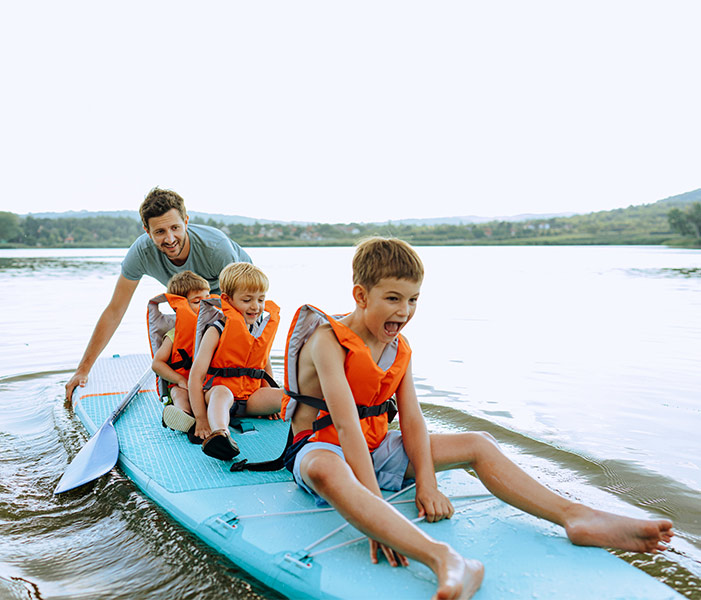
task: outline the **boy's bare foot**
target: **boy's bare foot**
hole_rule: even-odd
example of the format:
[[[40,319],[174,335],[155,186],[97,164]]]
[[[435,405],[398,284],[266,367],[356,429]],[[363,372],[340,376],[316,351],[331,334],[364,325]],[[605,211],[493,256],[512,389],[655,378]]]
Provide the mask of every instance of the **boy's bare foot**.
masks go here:
[[[580,504],[575,504],[570,510],[566,520],[565,527],[568,537],[574,544],[581,545],[608,547],[637,552],[648,552],[655,553],[666,549],[666,545],[674,535],[671,521],[662,520],[637,519],[593,509]]]
[[[455,599],[466,600],[473,597],[481,585],[484,574],[484,567],[482,563],[476,560],[465,559],[448,547],[445,559],[439,564],[436,573],[439,585],[437,591],[432,600],[451,600]]]

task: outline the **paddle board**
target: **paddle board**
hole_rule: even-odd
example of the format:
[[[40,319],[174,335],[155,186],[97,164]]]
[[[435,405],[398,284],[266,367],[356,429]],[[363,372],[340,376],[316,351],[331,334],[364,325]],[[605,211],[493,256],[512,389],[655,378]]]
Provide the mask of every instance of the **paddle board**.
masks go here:
[[[267,473],[229,472],[230,463],[208,457],[183,434],[161,427],[162,405],[157,394],[155,378],[134,399],[115,424],[120,448],[118,467],[149,497],[176,521],[262,583],[291,598],[353,599],[358,598],[430,598],[436,590],[436,578],[430,570],[414,560],[407,568],[391,568],[384,559],[376,566],[369,561],[367,540],[352,542],[362,534],[350,526],[338,530],[345,522],[333,509],[318,509],[308,495],[296,487],[288,470]],[[466,557],[477,558],[485,564],[485,579],[475,599],[494,600],[536,598],[540,600],[619,599],[671,600],[683,597],[674,590],[603,549],[573,546],[559,527],[524,513],[494,498],[478,480],[462,469],[439,473],[439,488],[455,504],[455,517],[436,523],[418,523],[430,536],[448,543]],[[93,368],[87,385],[74,393],[75,412],[91,435],[108,418],[123,396],[152,362],[146,354],[100,359]],[[238,459],[265,460],[278,456],[286,441],[288,425],[280,421],[245,419],[247,433],[232,432],[241,450]],[[412,488],[388,498],[411,520],[417,517]]]

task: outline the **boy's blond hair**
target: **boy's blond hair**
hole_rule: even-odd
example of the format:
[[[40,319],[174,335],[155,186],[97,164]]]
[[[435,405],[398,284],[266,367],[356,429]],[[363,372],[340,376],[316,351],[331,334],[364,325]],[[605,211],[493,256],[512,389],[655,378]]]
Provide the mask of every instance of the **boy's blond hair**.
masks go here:
[[[219,283],[221,291],[229,296],[233,296],[236,290],[239,289],[255,292],[267,292],[269,287],[269,281],[266,275],[257,267],[252,264],[243,262],[229,263],[221,272],[219,278]]]
[[[172,276],[168,282],[167,287],[167,293],[184,297],[186,297],[190,292],[203,290],[210,291],[210,286],[207,280],[200,276],[189,270],[185,270]]]
[[[424,270],[422,262],[415,250],[406,242],[397,238],[370,237],[360,241],[357,245],[352,264],[353,268],[353,285],[361,285],[368,291],[373,287],[378,284],[381,279],[388,278],[404,279],[421,283],[424,275]]]

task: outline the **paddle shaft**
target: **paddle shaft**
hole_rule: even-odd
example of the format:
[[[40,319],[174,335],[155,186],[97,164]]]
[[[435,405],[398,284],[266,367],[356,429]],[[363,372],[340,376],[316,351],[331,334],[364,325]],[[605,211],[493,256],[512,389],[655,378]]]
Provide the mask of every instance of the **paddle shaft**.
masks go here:
[[[154,374],[150,366],[142,375],[139,380],[130,391],[126,394],[124,398],[108,419],[109,422],[114,423],[121,415],[131,401],[138,393],[149,376]]]

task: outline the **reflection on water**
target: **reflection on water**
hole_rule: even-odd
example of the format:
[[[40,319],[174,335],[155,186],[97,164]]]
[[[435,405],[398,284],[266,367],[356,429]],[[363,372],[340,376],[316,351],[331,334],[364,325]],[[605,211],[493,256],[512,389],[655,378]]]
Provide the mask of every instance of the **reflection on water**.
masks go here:
[[[432,431],[489,430],[519,464],[561,493],[611,511],[672,517],[678,533],[671,554],[655,557],[624,554],[625,558],[692,598],[701,590],[701,473],[699,469],[701,413],[698,400],[701,387],[701,252],[655,248],[419,248],[427,270],[418,312],[406,331],[412,346],[417,390]],[[69,458],[86,442],[84,430],[62,403],[63,385],[79,359],[100,314],[111,296],[124,250],[45,250],[37,251],[0,251],[0,287],[22,292],[2,295],[0,361],[0,520],[10,526],[3,529],[0,547],[0,598],[253,598],[273,595],[173,523],[116,471],[85,489],[56,498],[51,493]],[[282,320],[272,355],[277,378],[282,379],[282,353],[286,332],[296,307],[307,301],[335,313],[349,310],[351,248],[251,249],[250,254],[272,281],[269,296],[282,307]],[[103,354],[148,352],[144,326],[146,301],[163,290],[157,282],[144,277],[117,333]]]
[[[99,260],[86,258],[80,259],[52,258],[48,257],[40,258],[18,257],[0,257],[0,272],[4,272],[6,276],[18,278],[39,274],[44,278],[89,275],[93,273],[101,273],[107,269],[112,270],[121,262],[117,259],[107,259]]]
[[[660,277],[677,277],[690,278],[701,277],[701,268],[692,267],[688,268],[671,268],[649,269],[631,269],[630,271],[632,275],[637,276]]]

